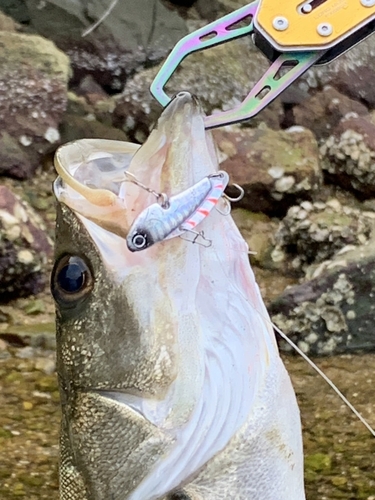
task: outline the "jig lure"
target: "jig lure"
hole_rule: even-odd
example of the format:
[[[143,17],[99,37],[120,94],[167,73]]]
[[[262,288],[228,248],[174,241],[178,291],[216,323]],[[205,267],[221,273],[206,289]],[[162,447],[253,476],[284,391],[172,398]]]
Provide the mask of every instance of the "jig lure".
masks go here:
[[[170,198],[163,194],[157,194],[158,201],[148,207],[140,213],[131,226],[126,240],[129,250],[134,252],[145,249],[158,242],[175,237],[180,236],[186,232],[192,232],[199,236],[194,230],[209,214],[223,195],[229,180],[228,174],[222,170],[217,173],[207,176],[193,186]]]

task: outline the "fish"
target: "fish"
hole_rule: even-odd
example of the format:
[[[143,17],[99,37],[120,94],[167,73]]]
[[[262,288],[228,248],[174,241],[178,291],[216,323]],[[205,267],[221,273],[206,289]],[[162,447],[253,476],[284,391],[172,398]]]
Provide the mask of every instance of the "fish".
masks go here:
[[[181,238],[166,239],[139,252],[130,252],[125,241],[135,219],[155,201],[153,194],[128,181],[126,172],[157,193],[165,193],[171,198],[187,190],[201,180],[218,172],[218,159],[211,133],[204,128],[204,114],[197,98],[188,92],[180,92],[163,111],[156,125],[142,146],[121,142],[84,139],[62,146],[56,154],[55,165],[59,175],[54,185],[57,207],[55,262],[51,278],[51,289],[56,303],[57,363],[62,409],[60,449],[60,500],[304,500],[303,453],[300,415],[291,381],[280,357],[273,329],[248,259],[248,247],[231,217],[213,209],[198,225],[212,244],[208,247],[194,244]]]

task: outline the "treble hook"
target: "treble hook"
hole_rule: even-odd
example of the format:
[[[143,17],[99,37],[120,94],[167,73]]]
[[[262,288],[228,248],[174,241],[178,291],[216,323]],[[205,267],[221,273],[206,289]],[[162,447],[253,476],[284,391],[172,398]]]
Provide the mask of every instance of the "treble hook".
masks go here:
[[[232,184],[232,186],[236,187],[239,191],[240,193],[238,197],[234,198],[230,197],[225,193],[223,193],[223,197],[230,202],[233,203],[237,202],[243,199],[245,192],[243,188],[237,184]]]
[[[236,187],[239,191],[240,193],[238,197],[234,198],[230,197],[226,194],[224,193],[222,194],[222,198],[225,203],[225,211],[220,209],[217,205],[216,210],[222,215],[226,216],[230,214],[231,210],[231,203],[237,202],[241,200],[244,196],[244,189],[240,186],[237,184],[232,184],[232,186]]]

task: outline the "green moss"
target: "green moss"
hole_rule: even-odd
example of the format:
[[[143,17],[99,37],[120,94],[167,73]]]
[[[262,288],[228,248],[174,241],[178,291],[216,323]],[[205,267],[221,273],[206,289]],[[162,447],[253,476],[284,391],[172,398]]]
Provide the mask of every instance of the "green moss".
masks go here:
[[[57,380],[55,376],[51,375],[52,376],[44,376],[40,377],[37,383],[37,386],[38,390],[45,392],[49,392],[53,393],[58,390],[57,389]]]
[[[330,456],[326,454],[320,453],[315,454],[306,456],[305,459],[305,467],[307,471],[320,472],[330,470],[332,465]]]

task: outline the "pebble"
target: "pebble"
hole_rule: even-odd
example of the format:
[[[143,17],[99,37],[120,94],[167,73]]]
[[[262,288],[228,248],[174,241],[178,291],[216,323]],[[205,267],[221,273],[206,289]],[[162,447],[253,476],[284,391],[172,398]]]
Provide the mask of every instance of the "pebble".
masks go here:
[[[56,368],[56,363],[55,359],[47,358],[43,358],[41,357],[36,359],[35,363],[35,367],[36,369],[45,373],[48,375],[50,375],[55,372]]]
[[[30,346],[26,346],[17,350],[16,355],[16,357],[23,359],[30,359],[34,357],[35,355],[35,350],[34,348]]]

